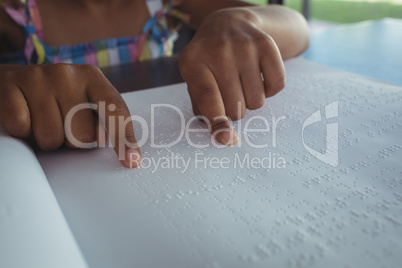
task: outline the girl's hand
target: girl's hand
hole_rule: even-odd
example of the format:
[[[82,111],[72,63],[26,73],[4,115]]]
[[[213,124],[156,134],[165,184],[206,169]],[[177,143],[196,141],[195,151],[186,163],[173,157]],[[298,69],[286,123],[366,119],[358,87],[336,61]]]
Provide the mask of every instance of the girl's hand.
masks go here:
[[[58,149],[63,143],[70,147],[77,147],[75,143],[70,139],[71,135],[79,142],[89,144],[89,148],[105,142],[106,136],[101,137],[97,134],[103,132],[96,129],[103,126],[98,124],[97,116],[103,122],[112,144],[122,163],[128,167],[137,167],[140,163],[140,153],[134,135],[131,120],[127,123],[126,127],[118,124],[119,120],[131,117],[129,111],[123,99],[97,67],[86,65],[52,64],[48,65],[0,65],[0,123],[8,133],[16,137],[25,138],[33,134],[37,144],[44,151]],[[71,119],[71,126],[65,129],[65,120],[72,108],[84,103],[92,103],[97,105],[96,113],[88,108],[77,111]],[[100,111],[102,101],[104,103],[105,111]],[[117,124],[109,124],[112,117]]]
[[[184,79],[187,83],[194,113],[202,116],[210,123],[210,131],[221,144],[232,145],[238,142],[238,137],[230,125],[227,117],[234,121],[243,118],[247,109],[254,110],[263,106],[265,98],[273,96],[285,87],[285,71],[281,55],[275,41],[258,27],[259,22],[257,17],[251,11],[240,8],[231,8],[214,12],[206,18],[198,29],[193,39],[180,55],[180,70]]]

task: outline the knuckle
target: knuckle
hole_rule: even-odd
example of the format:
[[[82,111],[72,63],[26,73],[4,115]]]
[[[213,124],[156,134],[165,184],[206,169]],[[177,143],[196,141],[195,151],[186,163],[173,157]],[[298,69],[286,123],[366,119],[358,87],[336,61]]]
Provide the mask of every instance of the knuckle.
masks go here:
[[[186,69],[196,62],[198,55],[199,54],[196,46],[194,45],[193,45],[185,48],[181,53],[179,59],[179,67],[181,71],[186,71]]]
[[[28,136],[30,133],[30,126],[31,122],[30,120],[30,116],[28,112],[21,109],[15,109],[17,110],[12,110],[9,116],[5,116],[3,120],[4,125],[10,133],[12,135],[20,138],[24,138]]]
[[[286,77],[284,73],[283,73],[277,77],[276,80],[271,83],[270,84],[267,88],[266,93],[266,97],[270,97],[274,96],[278,93],[285,87],[286,83]]]
[[[36,141],[40,149],[44,151],[52,151],[58,149],[64,142],[64,135],[60,134],[55,131],[49,130],[47,131],[42,131],[42,133],[36,137]]]
[[[29,134],[30,124],[30,116],[28,112],[24,111],[18,111],[18,112],[14,114],[13,123],[14,124],[16,129],[21,136],[25,136]]]
[[[230,52],[231,49],[233,45],[237,45],[237,44],[241,43],[241,39],[236,39],[232,40],[222,39],[216,46],[218,50],[220,50],[221,53],[225,53]]]
[[[43,72],[46,72],[47,78],[46,76],[47,81],[53,85],[52,87],[48,88],[48,89],[53,91],[55,94],[55,92],[59,92],[61,86],[64,92],[62,93],[65,94],[73,92],[74,92],[76,87],[74,87],[75,83],[75,79],[73,79],[74,72],[73,69],[74,67],[70,64],[59,63],[57,64],[50,64],[44,67]],[[60,85],[59,81],[63,81],[63,85]]]
[[[180,52],[179,62],[185,63],[189,60],[193,58],[195,55],[194,51],[193,46],[187,46],[187,47],[183,49],[181,53]]]
[[[102,73],[99,67],[93,65],[85,64],[84,65],[80,65],[80,66],[83,70],[84,71],[88,73],[98,74],[102,74]]]
[[[255,41],[260,47],[264,48],[268,48],[272,47],[275,43],[273,39],[268,35],[263,35],[263,36]]]
[[[210,105],[216,102],[217,101],[217,97],[216,90],[210,86],[201,86],[199,90],[194,94],[198,97],[197,98],[201,103]]]
[[[284,88],[286,84],[286,77],[284,73],[282,73],[279,77],[278,75],[278,80],[277,78],[275,89],[276,87],[278,93],[280,91]]]
[[[123,102],[120,103],[116,105],[116,109],[115,111],[116,115],[123,116],[124,116],[124,119],[129,116],[129,110],[125,103]]]
[[[47,66],[47,68],[51,69],[55,75],[57,75],[61,77],[67,77],[71,76],[72,72],[73,72],[72,68],[73,68],[70,64],[60,63],[56,64],[55,64]]]
[[[30,81],[37,81],[43,74],[43,67],[40,65],[33,65],[31,66],[26,71],[27,79],[25,80]]]
[[[64,144],[67,148],[76,149],[84,149],[82,148],[81,148],[73,142],[67,137],[64,142]],[[80,138],[79,140],[78,138],[77,140],[81,142]]]
[[[77,134],[76,138],[79,142],[84,143],[92,143],[96,141],[96,135],[95,130],[91,128],[92,129],[87,129],[87,131]]]
[[[0,74],[0,80],[2,83],[2,84],[13,81],[14,79],[15,73],[13,71],[7,70],[6,71],[2,71]]]
[[[96,82],[104,82],[105,77],[99,67],[93,65],[85,64],[83,65],[76,65],[77,71],[82,81],[79,82],[89,83]]]
[[[236,121],[241,119],[244,118],[245,114],[246,114],[246,110],[244,106],[243,105],[239,111],[237,108],[238,107],[234,107],[230,106],[231,107],[225,107],[226,112],[226,116],[230,118],[232,121]]]
[[[224,62],[228,60],[233,58],[234,48],[240,48],[238,52],[241,52],[242,45],[240,45],[238,44],[242,42],[239,40],[233,40],[231,41],[227,40],[223,40],[216,44],[215,46],[214,51],[214,57],[217,59],[221,58],[223,61]]]
[[[256,97],[252,98],[248,103],[247,101],[247,108],[250,110],[256,110],[260,108],[264,105],[265,101],[266,100],[262,97]]]
[[[251,39],[253,38],[244,37],[242,38],[235,39],[233,43],[237,46],[242,50],[249,50],[253,48],[254,48],[255,44],[255,40]]]
[[[115,111],[118,112],[123,112],[128,110],[126,104],[122,98],[119,94],[111,94],[106,100],[106,104],[111,105],[115,105]]]
[[[74,148],[83,148],[81,147],[88,148],[85,146],[92,146],[92,143],[96,141],[96,134],[97,136],[96,127],[96,123],[94,118],[91,113],[82,112],[71,125],[65,126],[65,128],[70,130],[68,133],[66,132],[65,144],[69,147]],[[75,143],[76,141],[81,144]],[[86,145],[80,145],[84,143]]]
[[[130,114],[129,110],[125,102],[119,94],[113,94],[109,96],[105,99],[107,109],[110,111],[110,115],[121,116],[129,116]]]

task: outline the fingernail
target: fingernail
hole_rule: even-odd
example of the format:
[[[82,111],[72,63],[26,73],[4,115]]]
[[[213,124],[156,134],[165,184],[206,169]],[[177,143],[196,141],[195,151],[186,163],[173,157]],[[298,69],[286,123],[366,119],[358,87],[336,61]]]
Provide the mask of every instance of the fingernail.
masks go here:
[[[126,167],[131,168],[135,168],[139,167],[142,163],[142,157],[140,152],[136,149],[128,149],[126,152],[126,161],[125,159],[123,163]]]
[[[232,129],[226,129],[224,130],[219,130],[215,137],[217,141],[224,145],[230,146],[234,145],[238,142],[239,138],[235,131]]]

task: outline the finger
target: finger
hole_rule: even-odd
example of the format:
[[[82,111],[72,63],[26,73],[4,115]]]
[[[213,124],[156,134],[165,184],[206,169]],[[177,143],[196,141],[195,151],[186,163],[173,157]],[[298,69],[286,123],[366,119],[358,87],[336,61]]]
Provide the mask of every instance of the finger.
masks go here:
[[[31,113],[32,127],[36,142],[41,149],[45,151],[50,151],[59,148],[64,142],[64,130],[62,117],[57,102],[53,96],[37,90],[33,91],[28,90],[24,90],[29,108]]]
[[[25,138],[29,136],[31,132],[31,122],[29,109],[27,103],[23,94],[17,86],[11,84],[9,85],[2,85],[3,88],[0,92],[0,123],[9,134],[16,137],[21,138]]]
[[[190,72],[184,75],[184,78],[188,85],[188,88],[194,98],[200,113],[205,117],[211,133],[217,141],[225,145],[233,145],[237,143],[238,137],[232,128],[225,114],[225,107],[217,84],[215,78],[210,69],[204,66],[205,67],[199,67],[196,72]]]
[[[97,121],[93,110],[87,104],[88,100],[84,91],[76,90],[81,86],[66,82],[64,85],[60,85],[63,92],[63,96],[57,96],[56,98],[64,120],[64,127],[66,135],[65,143],[67,147],[76,148],[92,148],[97,147],[96,139]]]
[[[278,49],[276,45],[270,47],[271,52],[261,56],[260,65],[261,71],[263,75],[264,80],[265,96],[266,98],[271,97],[275,95],[284,88],[286,81],[285,68],[281,57]]]
[[[255,110],[260,108],[264,105],[265,97],[264,85],[262,80],[261,73],[258,63],[256,64],[250,64],[246,70],[246,68],[242,70],[240,77],[242,85],[245,98],[246,104],[247,109],[251,110]]]
[[[107,141],[108,143],[108,139],[107,135],[106,130],[103,125],[99,120],[97,124],[97,127],[96,132],[97,136],[96,139],[98,146],[98,147],[102,148],[106,147]]]
[[[246,112],[246,105],[244,95],[240,78],[238,75],[233,76],[233,74],[237,74],[237,71],[232,69],[225,69],[225,71],[220,73],[216,72],[219,75],[215,75],[223,101],[225,109],[225,113],[231,120],[235,121],[243,118]]]
[[[119,159],[126,167],[133,168],[140,166],[142,161],[142,157],[136,140],[134,134],[133,126],[129,110],[121,96],[117,91],[103,75],[99,69],[91,67],[90,70],[90,75],[94,76],[88,88],[88,97],[90,101],[98,105],[98,115],[104,124],[115,151],[119,158]]]
[[[53,64],[51,65],[42,65],[38,72],[38,67],[31,72],[32,78],[37,80],[40,75],[44,76],[46,73],[46,79],[41,80],[42,87],[47,89],[46,93],[42,93],[40,92],[35,95],[40,94],[53,95],[61,112],[65,137],[64,143],[69,147],[76,148],[91,148],[96,147],[96,128],[94,112],[88,107],[81,107],[89,102],[81,80],[76,79],[74,75],[74,68],[72,65],[64,64]],[[29,85],[24,83],[23,87],[27,88]],[[30,94],[31,92],[26,93]]]
[[[197,116],[201,115],[201,112],[200,112],[194,97],[192,95],[190,91],[188,89],[188,91],[190,98],[191,102],[194,115]]]

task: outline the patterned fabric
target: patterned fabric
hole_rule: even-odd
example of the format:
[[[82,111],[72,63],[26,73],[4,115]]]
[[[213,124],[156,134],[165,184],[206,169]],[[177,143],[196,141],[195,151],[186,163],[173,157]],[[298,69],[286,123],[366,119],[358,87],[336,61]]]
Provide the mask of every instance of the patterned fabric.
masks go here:
[[[101,67],[109,66],[167,56],[172,56],[173,44],[177,37],[177,33],[168,29],[167,24],[166,15],[171,12],[173,16],[182,19],[188,19],[187,17],[172,9],[173,0],[164,6],[162,6],[162,0],[146,0],[151,17],[144,26],[140,36],[109,39],[92,42],[73,45],[55,47],[47,46],[43,41],[42,25],[37,6],[35,0],[21,0],[21,5],[19,9],[14,9],[10,6],[6,4],[6,11],[14,21],[24,28],[26,35],[26,41],[24,51],[0,55],[0,63],[17,64],[65,63],[82,64],[89,64]]]

